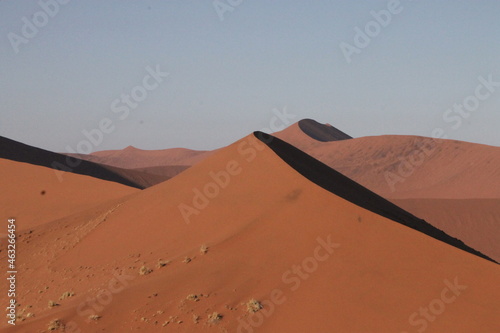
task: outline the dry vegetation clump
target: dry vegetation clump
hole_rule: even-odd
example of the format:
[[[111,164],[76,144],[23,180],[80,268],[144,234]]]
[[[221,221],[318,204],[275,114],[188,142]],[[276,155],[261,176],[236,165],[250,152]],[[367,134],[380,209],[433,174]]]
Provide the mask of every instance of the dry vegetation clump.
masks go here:
[[[157,266],[157,268],[161,268],[164,267],[170,263],[170,261],[166,260],[167,261],[160,259],[158,259]]]
[[[48,328],[49,331],[53,331],[61,329],[64,330],[65,326],[64,325],[59,319],[54,319],[56,320],[53,320],[49,323]]]
[[[185,298],[188,300],[196,302],[200,301],[201,295],[194,294],[190,294]]]
[[[69,298],[75,295],[75,293],[73,292],[66,291],[68,292],[64,292],[59,299],[62,300],[63,300],[67,298]]]
[[[189,263],[193,260],[191,258],[186,256],[183,261],[185,263]]]
[[[208,322],[212,324],[215,324],[221,321],[223,317],[222,315],[217,312],[213,312],[213,313],[208,315]]]
[[[139,270],[139,274],[142,275],[146,275],[150,274],[153,270],[145,266],[142,266]]]
[[[209,248],[207,247],[209,246],[203,245],[200,247],[200,252],[201,254],[205,254],[207,253]]]
[[[61,305],[51,300],[49,300],[48,303],[48,307],[51,308]]]
[[[94,315],[90,315],[88,318],[91,320],[96,321],[100,319],[102,317],[96,314],[92,314]]]
[[[255,299],[251,299],[246,303],[247,311],[251,313],[253,313],[257,312],[261,309],[263,308],[262,304],[258,301]]]

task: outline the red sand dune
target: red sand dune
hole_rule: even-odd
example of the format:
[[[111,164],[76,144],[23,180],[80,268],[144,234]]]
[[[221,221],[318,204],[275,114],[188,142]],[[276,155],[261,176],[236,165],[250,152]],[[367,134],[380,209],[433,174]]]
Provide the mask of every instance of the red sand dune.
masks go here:
[[[275,135],[284,140],[377,193],[387,198],[438,198],[455,199],[500,198],[500,187],[495,185],[500,184],[500,147],[496,147],[459,141],[427,138],[423,137],[386,135],[374,137],[365,137],[333,142],[322,142],[309,138],[295,125]]]
[[[498,262],[500,262],[500,199],[462,199],[458,200],[446,199],[397,199],[392,202],[412,213],[424,219],[431,224],[453,236],[463,241],[467,244],[487,255]]]
[[[115,150],[99,151],[88,155],[82,154],[66,154],[97,163],[123,168],[130,169],[145,168],[163,166],[190,166],[200,161],[211,154],[211,151],[199,151],[182,148],[176,148],[160,150],[143,150],[130,146],[121,150]]]
[[[468,253],[360,207],[310,182],[282,160],[270,149],[250,136],[220,151],[168,181],[142,191],[125,202],[91,209],[77,216],[37,227],[31,235],[23,235],[21,242],[23,272],[17,281],[23,288],[19,309],[36,314],[13,328],[1,324],[4,332],[32,332],[47,331],[49,322],[58,319],[67,325],[65,332],[123,332],[131,330],[193,332],[203,331],[224,332],[413,332],[425,328],[427,332],[499,332],[500,326],[497,317],[500,304],[500,289],[494,288],[500,277],[498,265]],[[182,205],[197,205],[197,213],[186,222],[178,208]],[[251,315],[244,304],[253,297],[263,303],[264,308]],[[197,191],[213,191],[210,199],[192,202]],[[218,323],[208,322],[208,315],[217,312],[223,316]],[[154,270],[148,275],[138,275],[141,265]],[[75,292],[74,297],[57,300],[66,291]],[[161,269],[156,266],[159,259],[172,261]],[[103,316],[98,320],[86,322],[91,313]],[[208,252],[202,255],[199,250],[202,243],[209,246]],[[48,309],[48,300],[55,300],[61,305]],[[121,283],[115,280],[114,272],[121,272]],[[198,294],[192,300],[186,299],[189,294]],[[186,256],[192,259],[189,263],[183,262]]]
[[[134,170],[143,172],[154,175],[160,176],[165,179],[169,179],[179,174],[189,168],[191,166],[185,165],[168,165],[166,166],[160,166],[143,168],[131,169],[129,170]]]
[[[143,188],[147,185],[154,182],[154,179],[159,177],[138,172],[132,172],[130,176],[127,171],[117,168],[112,168],[98,164],[61,154],[55,153],[42,149],[34,147],[6,138],[0,136],[0,158],[20,162],[47,167],[59,171],[56,173],[59,180],[63,180],[64,171],[70,172],[76,174],[85,175],[134,187]],[[143,183],[136,183],[133,179],[138,180]]]
[[[29,229],[44,223],[86,210],[93,206],[118,199],[140,191],[128,186],[87,176],[70,173],[66,173],[60,182],[54,170],[46,167],[2,159],[0,159],[0,168],[2,175],[0,198],[0,216],[4,222],[11,217],[16,217],[18,228],[22,230]],[[4,233],[6,229],[1,232]]]
[[[493,201],[488,198],[500,198],[500,188],[494,184],[500,184],[500,148],[451,140],[433,140],[428,138],[407,136],[386,136],[358,138],[339,142],[320,142],[309,137],[296,123],[277,135],[344,174],[404,208],[450,234],[455,236],[495,259],[499,260],[500,232],[493,232],[500,219],[500,211],[492,206]],[[424,157],[420,164],[415,156],[419,155]],[[410,200],[396,200],[403,197]]]

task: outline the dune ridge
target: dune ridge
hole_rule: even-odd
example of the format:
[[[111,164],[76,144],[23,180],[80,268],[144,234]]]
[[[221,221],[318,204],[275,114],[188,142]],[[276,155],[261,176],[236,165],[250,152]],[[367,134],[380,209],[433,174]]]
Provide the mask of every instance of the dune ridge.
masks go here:
[[[387,200],[312,157],[295,147],[277,138],[262,132],[255,132],[254,135],[260,140],[265,143],[281,158],[298,172],[312,182],[333,193],[359,206],[425,234],[429,236],[465,251],[496,263],[497,262],[482,253],[468,246],[458,239],[452,237],[423,220],[416,217]]]
[[[68,171],[74,173],[93,177],[122,184],[128,186],[139,188],[145,188],[133,181],[125,177],[125,172],[118,173],[110,170],[106,167],[95,163],[75,158],[71,159],[67,156],[27,145],[4,137],[0,137],[0,158],[42,166],[56,170],[56,174],[62,180],[64,173],[63,171]]]

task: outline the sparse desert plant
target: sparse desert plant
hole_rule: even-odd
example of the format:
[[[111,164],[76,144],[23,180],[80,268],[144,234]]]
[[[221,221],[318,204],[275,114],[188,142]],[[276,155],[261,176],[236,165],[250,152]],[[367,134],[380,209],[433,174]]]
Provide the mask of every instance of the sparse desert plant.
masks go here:
[[[101,317],[101,316],[94,314],[92,315],[90,315],[89,318],[91,320],[96,321],[100,319]]]
[[[71,297],[75,295],[74,292],[72,292],[66,291],[68,292],[64,292],[59,299],[62,300],[66,299],[67,298]]]
[[[59,304],[51,300],[49,300],[48,303],[48,307],[51,308],[57,306],[59,306]]]
[[[142,275],[146,275],[150,274],[153,270],[145,266],[142,266],[139,270],[139,274]]]
[[[194,315],[193,313],[193,322],[196,324],[198,324],[200,317],[198,315]]]
[[[61,329],[65,330],[64,329],[64,324],[58,319],[54,319],[56,320],[53,320],[49,323],[48,328],[49,331],[53,331]]]
[[[221,319],[222,321],[223,316],[217,312],[213,312],[213,313],[208,315],[208,322],[213,324],[218,323]]]
[[[157,268],[160,268],[164,267],[170,263],[171,262],[167,260],[167,261],[160,259],[159,259],[157,263]]]
[[[183,261],[185,263],[189,263],[193,260],[191,258],[186,256]]]
[[[263,308],[262,304],[258,301],[255,299],[251,299],[246,303],[247,311],[251,313],[253,313],[257,312],[261,309]]]
[[[29,318],[36,316],[32,313],[30,312],[26,314],[26,317]]]
[[[207,247],[209,246],[203,245],[200,247],[200,252],[201,254],[205,254],[207,253],[209,248]]]
[[[196,302],[200,300],[200,296],[196,294],[190,294],[185,298],[188,300],[194,301]]]

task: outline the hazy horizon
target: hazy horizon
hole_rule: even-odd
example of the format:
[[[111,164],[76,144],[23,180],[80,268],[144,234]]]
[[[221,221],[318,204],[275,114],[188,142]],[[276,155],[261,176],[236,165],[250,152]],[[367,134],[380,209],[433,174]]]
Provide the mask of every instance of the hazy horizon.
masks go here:
[[[297,1],[210,1],[202,3],[194,1],[87,1],[49,0],[24,2],[5,0],[0,2],[0,67],[2,75],[0,86],[0,135],[24,143],[56,152],[66,152],[87,138],[83,133],[100,127],[107,128],[99,144],[94,144],[92,151],[120,149],[130,145],[143,149],[161,149],[179,147],[204,150],[225,146],[256,130],[267,128],[278,110],[295,115],[288,125],[306,117],[327,123],[354,137],[389,134],[431,136],[436,129],[451,139],[500,146],[498,127],[500,123],[500,74],[498,34],[500,27],[497,17],[500,3],[493,1],[472,2],[466,1],[375,1],[312,3]],[[133,91],[140,99],[125,100]]]

